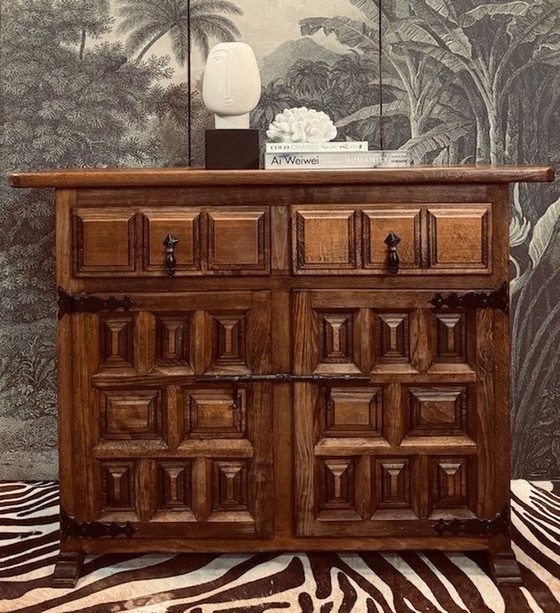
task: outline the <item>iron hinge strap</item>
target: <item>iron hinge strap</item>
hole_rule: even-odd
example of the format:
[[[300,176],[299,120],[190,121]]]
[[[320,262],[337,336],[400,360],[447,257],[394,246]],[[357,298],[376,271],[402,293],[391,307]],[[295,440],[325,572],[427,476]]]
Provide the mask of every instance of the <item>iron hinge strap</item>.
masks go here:
[[[498,290],[487,292],[477,292],[459,293],[455,292],[449,293],[438,293],[429,301],[437,308],[447,307],[454,308],[479,309],[486,308],[500,310],[507,314],[509,313],[509,285],[505,280]]]
[[[436,531],[439,536],[444,536],[446,533],[457,536],[463,535],[474,536],[492,536],[500,534],[508,534],[510,524],[509,509],[507,506],[503,511],[491,519],[481,519],[477,518],[444,520],[440,519],[432,524],[432,528]]]
[[[119,524],[114,522],[106,523],[96,521],[84,522],[80,522],[74,517],[69,515],[62,506],[60,509],[60,529],[63,542],[68,538],[95,538],[108,537],[115,538],[122,535],[129,538],[138,530],[129,522]]]
[[[121,308],[127,311],[136,303],[128,296],[125,295],[121,300],[112,296],[104,298],[84,293],[70,294],[63,287],[58,287],[58,319],[60,320],[65,314],[82,313],[94,313],[102,311],[112,311]]]

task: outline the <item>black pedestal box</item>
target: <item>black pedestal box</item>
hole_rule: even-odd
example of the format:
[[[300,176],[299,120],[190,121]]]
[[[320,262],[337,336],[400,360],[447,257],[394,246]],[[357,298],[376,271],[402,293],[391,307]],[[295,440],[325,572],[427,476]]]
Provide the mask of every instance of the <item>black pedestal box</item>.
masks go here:
[[[216,129],[214,130],[206,130],[205,155],[205,169],[258,169],[260,152],[259,130],[249,129]]]

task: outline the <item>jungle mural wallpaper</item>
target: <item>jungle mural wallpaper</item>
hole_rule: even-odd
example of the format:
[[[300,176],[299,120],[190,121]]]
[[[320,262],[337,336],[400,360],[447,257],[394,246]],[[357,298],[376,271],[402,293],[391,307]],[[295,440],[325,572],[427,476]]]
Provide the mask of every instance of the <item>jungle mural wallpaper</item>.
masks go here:
[[[252,45],[261,69],[262,97],[252,116],[253,127],[264,129],[285,108],[303,105],[327,112],[336,123],[340,138],[368,140],[371,148],[409,148],[417,162],[441,164],[559,164],[560,149],[560,0],[157,0],[5,0],[1,5],[1,25],[3,138],[1,163],[3,178],[0,189],[0,479],[52,479],[57,477],[56,447],[54,225],[52,192],[11,190],[6,179],[11,172],[56,167],[102,167],[202,165],[205,129],[213,124],[201,98],[201,81],[207,52],[216,42],[242,40]],[[511,195],[511,285],[513,340],[513,476],[560,479],[560,190],[557,184],[517,186]]]

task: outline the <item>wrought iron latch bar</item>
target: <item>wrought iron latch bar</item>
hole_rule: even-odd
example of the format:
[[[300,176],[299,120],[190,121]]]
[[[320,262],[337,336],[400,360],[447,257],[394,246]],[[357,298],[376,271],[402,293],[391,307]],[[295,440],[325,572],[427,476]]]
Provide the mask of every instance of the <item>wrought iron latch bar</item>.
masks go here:
[[[478,309],[487,308],[501,310],[507,315],[509,312],[509,294],[508,283],[504,282],[499,289],[491,292],[472,292],[461,294],[455,292],[451,293],[436,293],[430,302],[437,308],[447,307],[454,308]]]
[[[267,382],[315,382],[319,383],[324,382],[342,383],[347,382],[369,382],[371,378],[367,375],[329,375],[307,374],[276,373],[270,374],[253,374],[235,375],[227,374],[219,375],[204,375],[198,376],[194,379],[196,383],[232,383],[237,384]]]

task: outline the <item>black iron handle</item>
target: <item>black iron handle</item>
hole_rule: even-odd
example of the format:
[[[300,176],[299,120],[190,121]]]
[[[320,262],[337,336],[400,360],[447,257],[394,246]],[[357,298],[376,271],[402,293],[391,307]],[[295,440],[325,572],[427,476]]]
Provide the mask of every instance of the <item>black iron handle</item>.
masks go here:
[[[163,243],[166,249],[165,264],[168,276],[173,276],[176,270],[176,266],[175,247],[179,241],[179,239],[168,233]]]
[[[392,232],[391,231],[384,241],[387,245],[389,249],[388,256],[388,269],[391,274],[395,275],[399,272],[399,268],[400,262],[397,250],[397,246],[401,239],[397,235]]]

